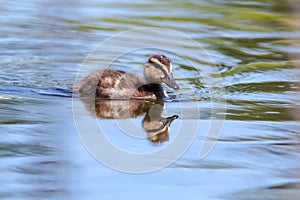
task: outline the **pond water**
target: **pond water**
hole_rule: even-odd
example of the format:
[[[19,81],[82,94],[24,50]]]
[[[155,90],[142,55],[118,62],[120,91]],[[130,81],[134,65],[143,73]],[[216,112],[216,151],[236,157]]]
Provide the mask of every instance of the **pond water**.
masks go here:
[[[296,5],[283,0],[273,1],[268,0],[244,1],[240,0],[172,1],[143,0],[138,2],[124,1],[69,0],[65,1],[45,0],[22,0],[16,2],[8,1],[0,5],[0,135],[0,175],[1,179],[0,198],[8,199],[166,199],[298,199],[300,186],[299,165],[300,157],[299,134],[300,126],[297,112],[300,97],[298,92],[300,71],[297,67],[300,50],[299,41],[300,33],[295,11]],[[114,111],[114,120],[101,111],[105,101],[98,102],[100,112],[88,108],[95,108],[75,94],[72,104],[72,86],[76,81],[77,74],[88,55],[88,70],[104,67],[97,64],[111,62],[110,58],[132,43],[121,41],[108,48],[90,54],[101,42],[123,31],[142,27],[166,28],[177,31],[196,41],[204,50],[199,55],[189,54],[200,48],[172,35],[168,38],[136,31],[130,40],[154,42],[146,48],[132,50],[112,62],[111,67],[127,71],[139,69],[152,53],[162,52],[172,59],[175,78],[181,89],[175,92],[169,89],[176,100],[159,104],[158,120],[175,115],[180,116],[172,122],[168,133],[157,139],[149,137],[149,119],[152,102],[132,102],[138,109],[130,112],[122,100],[106,107],[109,112]],[[93,130],[90,126],[79,133],[74,120],[74,100],[80,108],[85,119],[96,120],[109,140],[121,149],[142,155],[151,152],[158,152],[179,141],[178,145],[188,142],[189,146],[185,151],[178,154],[178,159],[156,171],[136,174],[119,171],[99,162],[82,139]],[[199,153],[212,122],[221,120],[223,124],[221,135],[212,151],[205,158],[200,158]],[[190,140],[179,137],[181,128],[186,121],[196,124],[199,128],[190,127],[184,130],[187,135],[196,130],[195,137]],[[226,95],[214,94],[207,83],[222,80]],[[211,112],[215,98],[226,103],[226,111],[215,115]],[[149,164],[170,159],[167,154],[158,155]],[[110,156],[110,160],[120,160],[125,165],[136,166],[130,160]],[[218,72],[207,79],[206,71]],[[119,127],[127,128],[125,133]],[[130,122],[131,127],[123,125]],[[219,109],[222,104],[215,104]],[[101,55],[101,51],[108,53]]]

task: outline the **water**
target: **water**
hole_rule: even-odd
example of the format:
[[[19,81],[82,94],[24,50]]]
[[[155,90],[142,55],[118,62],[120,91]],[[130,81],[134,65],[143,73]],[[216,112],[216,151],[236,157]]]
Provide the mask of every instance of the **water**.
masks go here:
[[[299,103],[299,79],[300,71],[295,67],[299,64],[297,60],[300,51],[298,40],[300,35],[294,10],[296,6],[283,1],[179,1],[165,2],[152,0],[135,3],[128,1],[116,1],[104,2],[91,0],[85,1],[31,1],[3,2],[0,7],[0,44],[0,131],[2,136],[0,142],[0,172],[1,182],[0,197],[4,199],[100,199],[154,199],[172,198],[177,199],[297,199],[299,191],[299,125],[297,110]],[[141,135],[125,135],[118,129],[114,120],[99,118],[98,123],[106,130],[114,130],[107,137],[121,148],[136,153],[157,152],[171,144],[175,140],[182,125],[186,121],[198,123],[197,134],[188,150],[175,162],[160,170],[151,173],[133,174],[116,171],[100,163],[86,150],[77,133],[74,123],[71,88],[81,64],[88,54],[101,42],[116,34],[129,29],[148,26],[172,29],[183,33],[196,41],[204,47],[214,63],[208,61],[204,54],[200,56],[188,55],[196,48],[182,40],[163,40],[152,35],[136,34],[134,37],[156,41],[151,48],[134,51],[124,55],[113,62],[112,67],[124,70],[137,69],[158,46],[164,45],[169,49],[165,53],[173,59],[175,75],[181,90],[175,92],[176,98],[183,101],[166,102],[161,117],[167,117],[176,114],[180,117],[172,122],[168,140],[157,144],[148,139],[147,133],[139,128]],[[212,101],[211,94],[206,81],[206,70],[217,70],[221,73],[226,92],[227,109],[222,134],[212,152],[204,159],[199,159],[199,152],[210,124],[211,116],[216,120],[223,118],[224,112],[215,116],[211,113]],[[142,127],[142,122],[147,110],[133,119],[119,119],[117,123],[128,122],[133,123],[135,128]],[[90,56],[90,68],[98,68],[92,63],[107,62],[100,55],[95,54]],[[110,56],[119,51],[118,47],[106,49]],[[194,61],[196,69],[189,64],[186,59]],[[85,118],[91,117],[90,111],[86,110]],[[169,158],[165,155],[158,157],[163,160]],[[78,101],[79,105],[85,108],[84,102]],[[195,105],[200,108],[199,113],[194,109]]]

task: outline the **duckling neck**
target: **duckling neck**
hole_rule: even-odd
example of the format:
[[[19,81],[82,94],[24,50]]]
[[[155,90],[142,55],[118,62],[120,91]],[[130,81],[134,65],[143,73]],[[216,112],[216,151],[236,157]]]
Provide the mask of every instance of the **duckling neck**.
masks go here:
[[[156,83],[150,83],[146,84],[142,86],[144,90],[151,92],[153,92],[155,94],[156,98],[161,99],[169,99],[169,97],[163,89],[161,85]]]

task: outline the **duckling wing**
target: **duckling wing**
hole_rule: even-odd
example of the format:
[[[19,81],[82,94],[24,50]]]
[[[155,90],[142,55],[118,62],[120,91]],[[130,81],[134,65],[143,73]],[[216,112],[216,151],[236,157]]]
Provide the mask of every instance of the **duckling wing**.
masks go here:
[[[96,93],[97,87],[100,81],[101,81],[101,76],[102,78],[103,71],[96,71],[91,74],[83,79],[80,84],[78,88],[78,92],[79,92],[81,96],[94,96]]]
[[[150,95],[153,98],[153,94],[143,90],[142,86],[146,84],[146,82],[144,78],[140,76],[119,70],[107,69],[103,70],[96,71],[84,79],[81,83],[79,87],[79,93],[83,96],[94,96],[104,98],[145,98]]]
[[[141,99],[155,99],[155,97],[154,93],[149,91],[150,90],[145,90],[145,88],[146,82],[144,78],[138,75],[130,73],[124,73],[116,83],[115,88],[108,92],[109,93],[113,94],[111,98],[122,98]]]

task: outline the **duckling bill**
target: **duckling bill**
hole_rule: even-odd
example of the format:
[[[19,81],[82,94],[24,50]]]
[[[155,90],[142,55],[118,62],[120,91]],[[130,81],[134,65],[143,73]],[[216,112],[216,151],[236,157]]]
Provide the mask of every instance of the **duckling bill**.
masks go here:
[[[172,68],[172,63],[170,59],[163,55],[159,54],[155,54],[150,57],[148,61],[144,66],[144,77],[139,76],[119,70],[108,69],[95,71],[95,72],[83,79],[79,86],[78,90],[81,96],[93,96],[102,98],[117,99],[123,99],[121,98],[130,99],[169,99],[168,95],[165,92],[162,87],[162,83],[164,83],[173,89],[178,90],[179,88],[175,81],[173,77]]]

